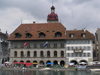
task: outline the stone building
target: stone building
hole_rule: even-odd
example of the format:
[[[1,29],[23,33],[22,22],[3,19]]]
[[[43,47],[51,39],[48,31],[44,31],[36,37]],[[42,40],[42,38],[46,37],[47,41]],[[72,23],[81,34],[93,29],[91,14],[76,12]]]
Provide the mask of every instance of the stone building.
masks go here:
[[[100,36],[100,29],[99,27],[96,31],[95,36],[95,56],[97,61],[100,61],[100,38],[99,40]]]
[[[58,20],[58,16],[59,15],[55,14],[55,8],[53,5],[51,8],[51,12],[47,17],[47,19],[48,23],[37,23],[33,22],[33,24],[22,24],[12,33],[8,39],[11,43],[10,58],[10,63],[17,62],[29,62],[33,63],[33,66],[39,65],[43,64],[43,65],[47,63],[54,63],[54,65],[60,64],[60,65],[64,66],[65,64],[65,58],[66,60],[65,51],[65,47],[66,33],[66,29],[61,23],[60,24]],[[22,47],[25,42],[27,42],[27,47],[22,48]],[[48,42],[47,48],[42,46],[46,43],[44,42]]]
[[[9,60],[8,52],[9,54],[8,48],[8,44],[9,44],[7,40],[8,38],[8,33],[6,32],[7,33],[2,33],[0,28],[0,62],[1,60],[0,64],[1,62],[2,64],[7,61],[9,61],[8,58]]]

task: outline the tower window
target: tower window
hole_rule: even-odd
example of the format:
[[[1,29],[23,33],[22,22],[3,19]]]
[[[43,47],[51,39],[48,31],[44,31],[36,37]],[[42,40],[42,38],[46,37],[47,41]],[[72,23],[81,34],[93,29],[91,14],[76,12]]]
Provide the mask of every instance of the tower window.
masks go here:
[[[27,33],[26,36],[26,38],[31,38],[33,36],[29,33]]]
[[[74,34],[70,34],[69,37],[73,38],[74,36]]]
[[[15,33],[15,38],[20,38],[22,35],[18,33]]]
[[[61,37],[62,35],[62,33],[58,32],[56,32],[55,35],[55,37]]]
[[[46,35],[42,32],[40,33],[39,34],[39,38],[44,38]]]
[[[82,36],[81,37],[85,38],[86,36],[86,34],[84,33],[80,35]]]

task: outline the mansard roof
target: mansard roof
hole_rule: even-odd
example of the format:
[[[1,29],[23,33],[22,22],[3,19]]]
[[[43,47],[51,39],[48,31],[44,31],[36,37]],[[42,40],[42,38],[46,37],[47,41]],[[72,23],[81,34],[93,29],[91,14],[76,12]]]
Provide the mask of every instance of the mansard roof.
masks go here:
[[[94,35],[88,31],[86,30],[78,30],[74,29],[76,30],[67,30],[66,33],[66,39],[92,39],[93,40],[94,39]],[[73,34],[74,35],[73,38],[68,35]],[[85,34],[85,37],[80,36],[83,34]]]
[[[66,35],[65,34],[66,28],[60,23],[35,23],[31,24],[22,24],[12,33],[11,34],[9,38],[7,39],[10,40],[47,40],[60,39],[66,39]],[[60,37],[55,37],[55,33],[58,32],[62,33],[62,36]],[[45,34],[46,34],[44,38],[39,38],[39,33],[41,33],[41,32]],[[20,33],[22,36],[19,38],[15,38],[15,34],[17,33]],[[28,33],[32,34],[32,37],[30,38],[26,38],[26,33]]]

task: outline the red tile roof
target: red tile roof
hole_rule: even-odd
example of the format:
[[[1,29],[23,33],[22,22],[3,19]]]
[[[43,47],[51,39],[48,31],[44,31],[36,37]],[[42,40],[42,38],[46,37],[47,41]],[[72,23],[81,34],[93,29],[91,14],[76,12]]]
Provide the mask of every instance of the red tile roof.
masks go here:
[[[46,40],[59,39],[66,39],[65,30],[67,29],[60,23],[34,23],[32,24],[22,24],[12,33],[8,39],[9,40]],[[45,34],[46,34],[45,38],[39,38],[39,33],[42,32]],[[62,34],[62,36],[60,37],[55,37],[55,33],[57,32],[61,32]],[[22,35],[21,38],[15,38],[15,33],[20,33]],[[26,38],[25,39],[26,35],[27,32],[33,35],[32,36],[31,38]]]
[[[67,30],[66,33],[66,39],[89,39],[94,39],[94,35],[93,34],[86,30],[85,31],[83,30]],[[70,34],[74,34],[74,37],[72,38],[70,36]],[[85,34],[85,37],[82,37],[81,34]]]

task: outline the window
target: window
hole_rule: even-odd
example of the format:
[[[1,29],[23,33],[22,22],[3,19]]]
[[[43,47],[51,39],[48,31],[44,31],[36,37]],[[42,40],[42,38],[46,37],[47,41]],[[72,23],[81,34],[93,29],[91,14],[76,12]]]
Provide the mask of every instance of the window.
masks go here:
[[[89,47],[88,45],[87,50],[90,50],[90,46]]]
[[[30,44],[29,45],[28,43],[27,48],[30,48]]]
[[[54,51],[54,57],[57,57],[57,51]]]
[[[34,43],[34,48],[37,48],[37,43]]]
[[[47,51],[47,57],[50,57],[50,51]]]
[[[54,48],[57,48],[57,43],[54,43]]]
[[[74,57],[74,53],[72,53],[72,57]]]
[[[15,38],[20,38],[22,35],[18,33],[15,33]]]
[[[73,38],[74,36],[74,34],[70,34],[69,37]]]
[[[42,32],[40,33],[39,34],[39,38],[45,38],[46,35]]]
[[[14,51],[14,57],[17,57],[17,51]]]
[[[17,44],[15,44],[14,48],[17,48]]]
[[[48,42],[47,48],[50,48],[50,44]]]
[[[40,51],[40,57],[43,57],[43,51]]]
[[[67,50],[70,50],[70,47],[67,47]]]
[[[61,48],[64,48],[64,43],[61,43]]]
[[[30,57],[30,51],[27,51],[27,57]]]
[[[86,53],[83,53],[83,57],[86,57]]]
[[[56,32],[55,35],[55,37],[61,37],[62,35],[62,33],[58,32]]]
[[[64,51],[61,51],[61,57],[64,57]]]
[[[21,53],[21,57],[24,57],[24,54],[22,50]]]
[[[67,53],[67,56],[70,57],[70,53]]]
[[[84,33],[80,35],[82,36],[81,37],[85,38],[86,34]]]
[[[40,48],[43,48],[43,43],[40,43]]]
[[[90,53],[87,53],[87,57],[90,57]]]
[[[37,57],[37,53],[38,52],[34,51],[34,57]]]
[[[27,33],[26,36],[26,38],[31,38],[33,36],[29,33]]]

